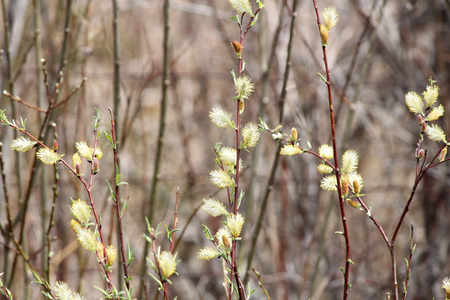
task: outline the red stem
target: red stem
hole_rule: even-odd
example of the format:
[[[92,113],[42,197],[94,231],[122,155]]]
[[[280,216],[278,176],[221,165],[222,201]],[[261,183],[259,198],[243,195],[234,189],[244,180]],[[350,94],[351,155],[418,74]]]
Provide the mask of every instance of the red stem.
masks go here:
[[[330,122],[332,137],[333,151],[334,155],[335,173],[337,182],[337,186],[340,210],[343,229],[343,235],[345,240],[346,250],[346,259],[344,273],[344,285],[343,300],[347,299],[349,292],[349,280],[350,258],[350,243],[348,230],[346,216],[345,217],[344,200],[342,195],[341,186],[341,176],[339,168],[339,164],[337,152],[336,138],[335,125],[335,118],[333,106],[333,102],[331,90],[331,82],[329,69],[326,51],[326,45],[322,45],[323,57],[324,62],[326,71],[326,82],[328,94]],[[320,25],[321,25],[319,13],[317,5],[315,0],[313,0],[317,21],[319,31],[320,29]]]

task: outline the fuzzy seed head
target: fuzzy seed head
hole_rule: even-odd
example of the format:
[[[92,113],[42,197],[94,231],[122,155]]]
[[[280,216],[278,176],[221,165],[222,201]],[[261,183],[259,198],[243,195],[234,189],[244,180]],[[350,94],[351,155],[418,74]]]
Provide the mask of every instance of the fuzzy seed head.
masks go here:
[[[219,158],[221,162],[225,165],[230,166],[236,166],[236,156],[237,152],[236,149],[229,147],[221,147],[219,153]]]
[[[210,179],[213,184],[220,188],[223,188],[234,185],[234,181],[226,171],[220,169],[218,170],[214,170],[210,172]]]
[[[159,260],[159,264],[162,272],[164,276],[164,278],[169,278],[176,270],[176,264],[177,266],[176,258],[173,254],[167,251],[163,251],[160,255]]]
[[[86,298],[85,298],[78,293],[72,291],[65,282],[57,281],[52,291],[55,297],[55,300],[86,300]]]
[[[217,257],[218,253],[216,249],[210,247],[206,247],[202,249],[197,253],[197,258],[201,260],[206,260],[208,261],[216,257]]]
[[[426,92],[425,90],[423,93],[423,97],[426,104],[426,108],[428,108],[432,106],[436,101],[438,97],[439,93],[439,87],[435,85],[431,85],[433,86],[427,86]]]
[[[333,168],[327,165],[323,164],[319,164],[317,167],[319,173],[324,174],[331,174],[333,172]]]
[[[244,220],[243,216],[239,213],[235,214],[237,215],[232,214],[228,215],[226,223],[228,228],[230,231],[231,235],[235,238],[240,236],[243,224],[244,224]]]
[[[205,198],[201,207],[201,209],[210,215],[214,217],[218,217],[220,216],[227,215],[228,213],[226,207],[221,202],[209,198]]]
[[[23,137],[19,137],[11,141],[10,147],[11,149],[16,151],[25,152],[33,148],[37,143],[38,142],[31,141],[27,138]]]
[[[100,159],[101,159],[101,158],[103,155],[101,148],[97,146],[95,150],[95,158]]]
[[[243,141],[242,144],[243,148],[246,149],[251,147],[255,147],[258,142],[260,138],[261,134],[256,124],[250,122],[246,124],[242,130]]]
[[[285,145],[281,148],[280,153],[282,155],[292,155],[301,154],[301,150],[298,146],[289,144]]]
[[[423,103],[422,99],[416,92],[410,91],[405,96],[405,100],[406,104],[411,112],[415,114],[420,114],[424,115],[423,107]]]
[[[320,186],[323,190],[332,191],[336,191],[337,189],[337,180],[335,175],[330,175],[322,178],[320,185]]]
[[[227,128],[233,128],[235,127],[231,117],[232,117],[231,113],[228,112],[220,108],[215,107],[210,111],[209,116],[211,120],[214,124],[220,128],[224,129]]]
[[[431,124],[429,127],[428,125],[425,132],[427,136],[430,140],[431,140],[439,142],[446,142],[446,137],[444,132],[440,126],[435,124]]]
[[[116,259],[117,255],[117,249],[113,246],[111,245],[106,248],[107,264],[108,267],[111,267],[114,263]]]
[[[80,199],[77,200],[73,201],[72,200],[72,204],[70,208],[71,212],[76,219],[82,224],[88,224],[92,219],[91,208],[87,205],[88,204]]]
[[[71,300],[73,297],[73,293],[66,283],[64,282],[58,281],[55,283],[55,287],[53,288],[53,292],[57,300]]]
[[[48,148],[40,148],[36,155],[44,164],[55,164],[60,160],[63,155],[59,155],[50,149]]]
[[[326,144],[319,146],[319,155],[325,159],[329,159],[333,158],[334,154],[333,153],[333,147],[327,144]]]
[[[253,16],[251,3],[250,2],[249,0],[229,0],[230,3],[233,8],[238,14],[247,13]]]
[[[337,13],[336,8],[333,6],[329,6],[324,9],[323,14],[324,23],[327,30],[328,29],[329,30],[336,25],[339,19]]]
[[[71,220],[71,226],[74,231],[77,235],[77,238],[80,243],[81,246],[89,251],[96,252],[97,250],[97,245],[96,236],[89,228],[85,228],[80,225],[77,221],[73,220]]]
[[[227,173],[231,174],[235,174],[236,172],[236,158],[237,153],[236,149],[229,147],[223,147],[218,151],[219,153],[219,158],[222,163],[224,168]],[[242,159],[240,159],[239,164],[239,169],[242,169],[243,164]]]
[[[359,160],[357,152],[353,150],[347,150],[344,154],[342,158],[342,174],[347,174],[357,170]]]
[[[449,299],[450,299],[450,277],[445,277],[442,282],[442,288],[445,289],[446,293],[446,300]]]
[[[78,233],[82,228],[80,224],[75,220],[72,219],[71,222],[71,227],[76,234],[78,234]]]
[[[81,142],[76,142],[75,146],[79,154],[83,157],[90,161],[92,160],[93,149],[87,145],[88,144],[84,141],[79,141]]]
[[[435,121],[440,118],[440,117],[444,115],[444,107],[441,103],[440,105],[432,109],[432,110],[427,116],[425,119],[425,121]]]
[[[244,76],[237,78],[235,82],[235,86],[237,97],[237,98],[242,99],[248,99],[249,97],[252,93],[254,89],[254,85],[251,81],[251,80],[248,76],[244,75]]]

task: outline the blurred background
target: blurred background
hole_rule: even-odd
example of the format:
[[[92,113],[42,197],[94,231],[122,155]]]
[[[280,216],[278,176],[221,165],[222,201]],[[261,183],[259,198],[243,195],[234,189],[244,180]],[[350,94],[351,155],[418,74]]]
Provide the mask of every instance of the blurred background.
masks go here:
[[[214,127],[208,116],[210,109],[217,106],[235,113],[234,88],[230,70],[238,70],[238,60],[230,43],[239,39],[239,27],[230,18],[236,14],[226,0],[170,1],[169,82],[165,133],[154,209],[150,212],[149,203],[154,171],[162,94],[164,17],[162,0],[119,0],[120,104],[116,111],[122,180],[129,184],[121,186],[121,201],[128,199],[129,205],[122,218],[125,243],[136,251],[129,268],[135,298],[143,281],[146,292],[141,299],[153,299],[157,286],[149,276],[141,277],[146,219],[152,213],[152,227],[161,222],[172,228],[177,188],[180,192],[178,213],[179,227],[184,233],[178,245],[178,276],[172,277],[171,296],[180,299],[224,299],[223,268],[221,260],[199,261],[196,257],[198,249],[211,245],[204,237],[202,224],[207,224],[213,232],[221,222],[197,210],[203,198],[211,196],[225,202],[227,195],[209,182],[209,172],[215,168],[214,145],[233,146],[234,133]],[[424,92],[431,76],[440,88],[439,100],[449,112],[450,66],[450,6],[448,1],[380,1],[328,1],[318,1],[319,11],[330,5],[336,6],[340,21],[331,31],[327,50],[337,124],[336,133],[341,155],[347,149],[355,149],[360,155],[359,171],[364,179],[364,199],[390,238],[413,187],[416,165],[415,150],[420,131],[416,118],[405,106],[404,95],[409,91]],[[53,110],[50,121],[56,124],[60,152],[69,163],[77,140],[93,145],[92,117],[97,107],[102,119],[101,130],[111,133],[109,108],[114,109],[113,1],[2,0],[2,28],[0,32],[3,50],[8,33],[11,70],[9,74],[6,53],[2,55],[2,88],[32,105],[47,110],[48,101],[40,59],[45,57],[49,92],[53,93],[62,65],[64,79],[59,88],[59,106]],[[339,267],[345,264],[344,238],[334,232],[342,230],[336,193],[321,191],[316,157],[304,154],[280,159],[248,278],[255,291],[253,299],[266,299],[251,268],[261,273],[264,286],[273,299],[342,299],[343,280]],[[408,299],[443,299],[442,279],[450,274],[450,166],[448,162],[430,170],[422,181],[396,242],[400,292],[406,276],[405,259],[409,258],[412,225],[416,247],[411,263],[412,273],[408,286]],[[309,141],[315,151],[322,144],[331,143],[326,87],[316,72],[325,73],[313,1],[299,1],[296,15],[289,78],[284,106],[284,133],[296,126],[303,148]],[[31,191],[25,220],[24,247],[40,272],[47,256],[44,249],[53,195],[54,170],[40,162],[32,169],[34,151],[15,153],[8,148],[15,132],[4,126],[0,129],[5,174],[0,195],[0,220],[1,226],[0,269],[7,284],[11,273],[14,246],[7,234],[5,191],[6,186],[13,218],[22,212],[27,189]],[[257,23],[247,34],[242,55],[246,63],[245,71],[255,84],[255,91],[246,105],[242,123],[257,122],[260,116],[272,129],[279,125],[280,98],[286,61],[293,2],[266,0]],[[53,218],[50,281],[63,280],[90,300],[102,298],[94,286],[103,286],[102,272],[93,254],[79,247],[70,225],[70,198],[88,200],[85,190],[76,178],[60,164],[57,201]],[[391,267],[389,251],[378,230],[363,211],[346,206],[352,254],[350,299],[386,299],[386,293],[391,291]],[[277,148],[269,133],[263,133],[257,149],[243,153],[244,169],[241,186],[246,193],[241,208],[246,220],[239,248],[240,269],[245,274],[251,242]],[[113,153],[103,134],[98,144],[103,150],[100,173],[94,177],[93,194],[107,237],[116,243],[115,224],[111,219],[113,208],[106,181],[114,182]],[[28,131],[37,136],[45,114],[3,96],[0,103],[9,119],[26,118]],[[23,262],[18,262],[14,281],[8,287],[18,299],[36,298],[40,288]],[[422,146],[432,158],[441,145],[426,139]],[[450,125],[448,113],[438,122],[449,136]],[[163,233],[156,242],[165,250],[169,247]],[[63,100],[87,77],[86,82],[68,101]],[[119,263],[115,262],[113,277],[117,282]],[[29,189],[32,171],[38,174]],[[68,19],[67,39],[65,43],[65,23]],[[44,143],[52,145],[51,133]],[[88,165],[84,163],[83,172],[88,175]]]

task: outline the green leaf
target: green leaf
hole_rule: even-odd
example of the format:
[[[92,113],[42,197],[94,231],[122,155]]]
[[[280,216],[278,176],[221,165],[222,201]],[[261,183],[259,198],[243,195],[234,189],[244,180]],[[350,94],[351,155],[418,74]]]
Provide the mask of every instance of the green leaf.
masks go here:
[[[155,238],[161,233],[159,229],[161,225],[161,223],[158,223],[158,224],[155,229],[155,233],[154,234]]]
[[[202,225],[204,229],[204,233],[207,239],[213,241],[214,241],[214,237],[207,226],[203,224]]]
[[[159,287],[162,289],[164,288],[162,282],[152,274],[150,273],[149,272],[149,276],[153,278],[156,283],[158,283]]]
[[[124,211],[125,213],[125,209],[129,206],[128,202],[129,198],[127,197],[123,203],[122,208],[120,214],[122,218]]]
[[[147,227],[147,231],[150,233],[151,233],[152,229],[149,222],[147,217],[145,217],[145,219]]]
[[[231,72],[234,84],[236,84],[236,76],[234,71],[232,68]]]
[[[259,0],[256,1],[259,7],[259,9],[262,9],[265,5]]]
[[[22,119],[22,117],[20,117],[21,124],[22,128],[20,129],[25,130],[26,130],[26,119]]]
[[[116,146],[114,142],[113,141],[112,136],[105,131],[104,130],[104,134],[107,139],[110,143],[114,150],[115,148],[116,150]]]
[[[250,27],[255,26],[253,25],[257,22],[259,15],[256,15],[251,23]]]
[[[119,185],[120,183],[121,175],[118,171],[118,170],[117,168],[117,173],[115,177],[116,185]]]
[[[116,201],[115,196],[115,194],[108,180],[106,180],[108,187],[109,192],[110,194],[110,198],[111,198],[115,201]]]
[[[128,266],[133,259],[134,261],[134,255],[135,249],[133,248],[132,250],[130,245],[128,242],[128,255],[127,264]]]
[[[95,111],[96,109],[96,115],[92,118],[94,118],[94,122],[92,124],[94,129],[98,129],[98,128],[100,124],[100,116],[98,108],[96,106]],[[99,138],[99,136],[96,137]]]
[[[238,200],[238,204],[237,202],[238,208],[239,208],[242,201],[243,197],[245,193],[241,190]]]
[[[321,73],[317,72],[317,73],[323,82],[326,83],[327,81],[325,78]]]
[[[153,241],[150,237],[145,234],[142,234],[142,236],[148,243],[152,244],[153,242]]]
[[[257,289],[251,289],[250,282],[248,282],[247,287],[247,295],[246,300],[250,299],[250,298],[252,295],[256,290]]]
[[[9,125],[10,123],[5,113],[6,110],[0,110],[0,121],[1,123]]]
[[[180,230],[176,228],[170,231],[169,230],[166,224],[165,228],[166,227],[167,236],[170,242],[172,242],[172,238],[174,233]]]
[[[97,286],[94,286],[94,288],[101,292],[107,299],[110,295],[109,292],[108,292],[101,288]]]

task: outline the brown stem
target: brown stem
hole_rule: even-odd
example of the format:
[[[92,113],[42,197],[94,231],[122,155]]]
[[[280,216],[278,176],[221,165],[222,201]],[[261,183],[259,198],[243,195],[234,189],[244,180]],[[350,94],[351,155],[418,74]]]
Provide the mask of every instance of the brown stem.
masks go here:
[[[127,261],[125,260],[125,256],[122,223],[122,214],[120,210],[121,206],[120,200],[119,185],[116,180],[116,177],[119,172],[117,147],[116,132],[115,120],[113,112],[109,109],[111,117],[111,132],[114,160],[114,178],[115,190],[114,201],[116,209],[116,213],[118,222],[118,230],[120,251],[121,257],[122,267],[124,272],[125,282],[127,290],[130,290],[130,286],[129,282]]]

